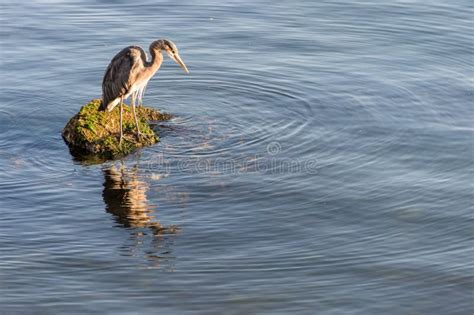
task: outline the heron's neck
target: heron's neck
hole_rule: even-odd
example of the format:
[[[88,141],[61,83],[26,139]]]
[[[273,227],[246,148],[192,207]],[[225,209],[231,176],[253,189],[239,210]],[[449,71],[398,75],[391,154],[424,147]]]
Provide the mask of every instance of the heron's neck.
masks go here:
[[[151,75],[153,75],[160,67],[162,63],[163,59],[161,52],[158,52],[158,53],[154,50],[150,50],[151,57],[152,57],[151,61],[146,63],[146,71]]]

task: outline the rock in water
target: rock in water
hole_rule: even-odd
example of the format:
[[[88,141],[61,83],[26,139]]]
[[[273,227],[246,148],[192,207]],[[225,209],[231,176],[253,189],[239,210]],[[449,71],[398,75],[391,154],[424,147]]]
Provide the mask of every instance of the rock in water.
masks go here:
[[[62,132],[63,139],[70,146],[71,152],[83,155],[96,155],[106,159],[111,159],[124,156],[139,148],[152,145],[159,141],[159,139],[148,122],[152,121],[161,121],[170,119],[171,115],[163,113],[151,108],[142,106],[136,108],[137,115],[142,135],[139,139],[136,134],[136,126],[130,106],[124,105],[123,109],[123,133],[124,137],[121,145],[119,145],[120,133],[120,110],[118,105],[110,112],[99,111],[100,99],[93,99],[88,104],[84,105],[76,115],[69,120]]]

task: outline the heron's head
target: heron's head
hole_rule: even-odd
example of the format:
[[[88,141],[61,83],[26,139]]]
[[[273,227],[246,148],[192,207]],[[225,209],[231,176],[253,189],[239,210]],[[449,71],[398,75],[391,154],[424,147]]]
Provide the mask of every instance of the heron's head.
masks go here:
[[[168,56],[173,60],[180,66],[181,66],[186,73],[189,73],[189,71],[179,55],[178,50],[178,49],[175,44],[171,41],[170,40],[162,39],[163,40],[158,40],[152,43],[151,48],[154,49],[160,50],[165,50]]]

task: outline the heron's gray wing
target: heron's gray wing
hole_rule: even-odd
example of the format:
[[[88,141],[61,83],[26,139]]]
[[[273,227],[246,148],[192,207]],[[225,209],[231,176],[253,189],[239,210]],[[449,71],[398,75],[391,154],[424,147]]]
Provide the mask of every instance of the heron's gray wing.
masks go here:
[[[143,51],[140,47],[134,46],[129,46],[120,51],[111,61],[106,70],[103,78],[102,87],[102,101],[101,110],[111,110],[108,106],[111,101],[124,96],[128,93],[132,85],[131,78],[132,70],[140,60],[136,56],[141,54]]]

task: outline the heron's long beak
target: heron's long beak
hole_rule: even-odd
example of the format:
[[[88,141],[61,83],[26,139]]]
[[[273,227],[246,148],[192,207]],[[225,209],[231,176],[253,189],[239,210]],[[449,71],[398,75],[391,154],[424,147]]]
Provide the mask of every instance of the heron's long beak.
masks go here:
[[[183,68],[184,71],[188,74],[189,74],[189,70],[188,69],[178,54],[173,54],[175,55],[171,55],[171,57],[179,66]]]

